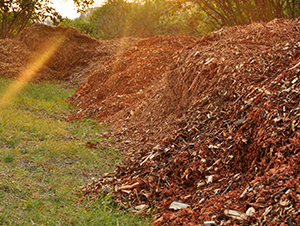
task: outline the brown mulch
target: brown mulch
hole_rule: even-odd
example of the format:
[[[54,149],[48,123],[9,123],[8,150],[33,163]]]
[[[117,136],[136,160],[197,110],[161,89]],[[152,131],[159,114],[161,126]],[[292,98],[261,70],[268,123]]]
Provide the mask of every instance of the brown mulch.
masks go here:
[[[164,73],[172,61],[174,52],[181,50],[183,47],[195,42],[196,38],[185,35],[174,35],[172,36],[155,36],[138,42],[133,46],[122,54],[115,56],[108,61],[98,70],[89,76],[86,82],[79,87],[75,93],[69,99],[72,104],[79,106],[83,109],[75,115],[74,118],[91,117],[103,120],[114,115],[118,112],[143,100],[160,84],[164,77]]]
[[[12,78],[16,78],[21,72],[24,67],[24,62],[26,62],[30,54],[25,44],[8,39],[0,39],[0,76],[3,77]]]
[[[153,225],[300,225],[300,191],[299,120],[300,25],[300,19],[288,20],[276,19],[268,23],[254,23],[250,25],[225,28],[207,35],[173,55],[171,64],[164,66],[166,70],[158,73],[163,75],[152,91],[139,100],[130,97],[124,102],[132,104],[124,107],[113,99],[109,104],[113,106],[118,103],[110,116],[101,112],[101,105],[105,99],[102,90],[106,90],[110,98],[114,92],[103,84],[112,74],[94,86],[93,91],[85,92],[90,89],[88,83],[78,89],[74,97],[80,99],[81,91],[85,104],[77,102],[90,117],[93,111],[115,128],[112,134],[121,141],[119,149],[125,154],[125,160],[118,165],[114,173],[106,174],[88,185],[82,192],[92,196],[111,187],[116,201],[121,206],[132,209],[142,214],[148,214],[150,207],[157,208],[158,216]],[[131,71],[126,71],[126,66],[133,63],[124,57],[120,59],[118,75],[125,79]],[[174,201],[189,205],[174,210]],[[123,83],[124,93],[117,92],[116,95],[128,95]],[[133,89],[134,80],[128,89]],[[141,53],[140,58],[148,56]],[[110,67],[108,62],[104,67]],[[154,78],[158,74],[153,72]],[[98,87],[100,91],[94,92]]]
[[[101,66],[114,55],[120,54],[140,39],[136,38],[126,38],[104,41],[99,41],[92,38],[73,28],[64,26],[53,27],[42,24],[36,24],[25,29],[13,39],[0,40],[0,76],[8,78],[18,78],[21,72],[27,68],[31,64],[33,64],[32,59],[41,52],[46,49],[46,46],[52,45],[55,40],[61,37],[65,37],[63,42],[48,61],[30,81],[33,82],[64,81],[64,85],[68,87],[77,87],[85,81],[90,74]]]

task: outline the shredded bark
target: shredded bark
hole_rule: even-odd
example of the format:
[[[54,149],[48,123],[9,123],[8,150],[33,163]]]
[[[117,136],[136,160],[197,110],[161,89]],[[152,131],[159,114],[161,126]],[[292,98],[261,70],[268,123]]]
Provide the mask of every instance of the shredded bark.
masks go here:
[[[299,212],[300,197],[299,182],[299,137],[299,118],[300,26],[299,19],[290,20],[276,19],[268,23],[254,23],[250,25],[225,28],[207,35],[172,55],[172,61],[167,67],[161,59],[164,70],[157,72],[152,69],[151,76],[156,84],[144,94],[136,94],[142,86],[132,87],[140,81],[137,75],[138,60],[130,61],[130,51],[125,53],[119,60],[117,72],[102,76],[96,76],[98,83],[94,82],[93,74],[71,99],[84,108],[79,114],[98,117],[114,127],[112,134],[120,140],[119,149],[123,151],[125,158],[113,173],[107,174],[87,185],[82,192],[92,197],[107,188],[111,190],[118,204],[146,215],[151,207],[157,208],[158,216],[152,225],[279,225],[283,224],[298,225],[300,221]],[[118,84],[118,78],[124,82],[128,76],[133,79],[127,89],[136,89],[131,92],[127,90],[125,85],[112,86],[113,92],[103,84],[113,78],[114,84]],[[106,114],[101,108],[106,101],[112,106],[118,102],[126,106],[109,108],[113,113]],[[144,52],[140,52],[139,57],[144,58],[143,65],[148,64],[150,57]],[[109,72],[113,70],[113,60],[104,65]],[[81,95],[86,105],[79,102]],[[118,88],[123,90],[113,95]],[[127,65],[135,65],[134,69]],[[100,80],[105,77],[105,82]]]

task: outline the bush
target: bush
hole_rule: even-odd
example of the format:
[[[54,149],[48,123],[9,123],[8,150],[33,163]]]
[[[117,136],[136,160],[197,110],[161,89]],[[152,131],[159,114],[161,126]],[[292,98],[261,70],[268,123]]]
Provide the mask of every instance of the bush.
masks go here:
[[[80,18],[74,19],[76,20],[71,20],[67,18],[66,19],[62,19],[64,20],[59,24],[76,28],[76,29],[81,31],[90,36],[93,36],[93,27],[91,23],[91,22],[85,20]]]

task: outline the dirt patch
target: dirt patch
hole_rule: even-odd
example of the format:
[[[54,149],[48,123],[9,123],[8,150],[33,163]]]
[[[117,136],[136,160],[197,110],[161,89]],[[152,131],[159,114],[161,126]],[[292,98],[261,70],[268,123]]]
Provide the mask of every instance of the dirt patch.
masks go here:
[[[300,94],[299,90],[300,54],[300,19],[289,20],[277,19],[267,23],[255,23],[248,26],[240,26],[222,29],[203,37],[193,44],[174,54],[172,62],[153,92],[132,106],[128,106],[111,117],[107,117],[107,122],[112,123],[115,129],[114,135],[121,139],[120,148],[127,156],[113,174],[107,174],[87,186],[83,193],[92,194],[108,186],[114,187],[116,202],[127,208],[131,207],[137,211],[143,207],[141,214],[146,214],[150,206],[156,206],[160,214],[154,225],[234,225],[298,225],[300,221],[300,191],[298,185],[300,181],[299,154],[299,108]],[[96,104],[96,99],[90,103]]]

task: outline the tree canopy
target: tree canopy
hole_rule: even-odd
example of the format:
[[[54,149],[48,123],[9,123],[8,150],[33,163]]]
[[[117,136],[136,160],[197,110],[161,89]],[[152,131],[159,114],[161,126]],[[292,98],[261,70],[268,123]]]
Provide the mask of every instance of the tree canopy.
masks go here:
[[[199,5],[200,9],[207,15],[206,19],[206,23],[213,23],[215,27],[226,26],[241,25],[250,24],[251,22],[262,21],[266,22],[271,20],[275,18],[294,18],[300,16],[300,0],[191,0]]]
[[[53,21],[54,24],[58,24],[61,18],[60,14],[56,12],[53,7],[51,7],[50,0],[0,0],[0,38],[9,38],[13,37],[26,27],[34,23],[40,22],[44,22],[48,18]],[[92,4],[94,0],[74,0],[74,2],[78,8],[78,10],[83,10],[91,4]]]

